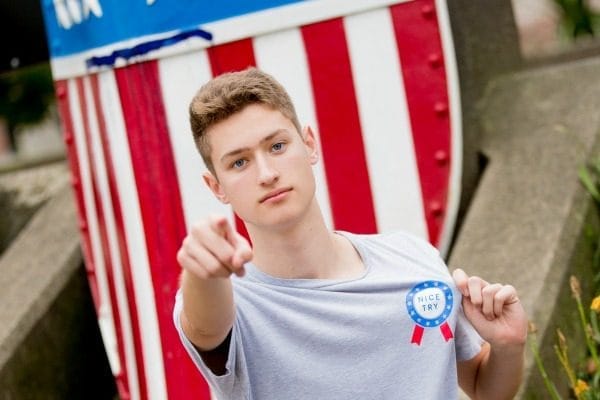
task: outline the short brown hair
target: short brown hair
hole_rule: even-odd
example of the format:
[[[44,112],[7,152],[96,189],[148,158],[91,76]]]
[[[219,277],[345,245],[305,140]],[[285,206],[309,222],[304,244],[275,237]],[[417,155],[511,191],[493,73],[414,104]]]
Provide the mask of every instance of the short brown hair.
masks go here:
[[[280,112],[293,123],[300,134],[301,128],[293,104],[286,90],[270,75],[263,72],[256,68],[252,67],[242,71],[226,73],[218,76],[202,86],[192,100],[189,107],[190,121],[191,128],[196,146],[208,169],[214,174],[214,167],[211,160],[211,149],[205,132],[213,125],[244,109],[246,106],[257,103],[266,105]]]

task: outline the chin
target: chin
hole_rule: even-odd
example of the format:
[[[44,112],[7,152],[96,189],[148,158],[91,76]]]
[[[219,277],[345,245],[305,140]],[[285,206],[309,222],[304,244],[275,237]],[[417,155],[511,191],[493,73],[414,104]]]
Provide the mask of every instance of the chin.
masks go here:
[[[264,230],[283,231],[288,230],[295,226],[301,218],[297,213],[293,213],[287,212],[283,213],[279,213],[275,211],[272,211],[270,216],[265,218],[261,218],[260,221],[248,221],[249,224],[256,226],[259,230]]]

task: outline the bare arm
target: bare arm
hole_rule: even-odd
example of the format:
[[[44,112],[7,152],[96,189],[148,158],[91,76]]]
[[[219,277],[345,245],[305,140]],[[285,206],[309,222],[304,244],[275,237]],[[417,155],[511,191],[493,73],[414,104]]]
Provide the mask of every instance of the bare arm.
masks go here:
[[[208,351],[217,347],[226,339],[233,324],[235,315],[231,282],[230,278],[231,274],[244,275],[243,264],[251,259],[252,253],[248,242],[232,228],[224,216],[210,218],[195,225],[185,239],[177,255],[177,259],[183,269],[181,284],[183,299],[183,308],[180,318],[183,332],[200,351]]]
[[[506,348],[501,348],[498,346],[492,348],[488,343],[485,343],[480,353],[471,360],[459,362],[458,365],[459,383],[462,389],[473,399],[513,399],[519,388],[523,371],[524,355],[524,346],[513,346]]]
[[[212,350],[222,343],[232,327],[235,314],[230,278],[218,278],[207,280],[201,279],[184,270],[182,278],[183,309],[180,318],[182,328],[186,336],[199,350],[204,351]]]
[[[467,318],[486,342],[478,355],[471,360],[458,362],[459,385],[473,399],[513,399],[519,388],[522,378],[525,346],[527,331],[527,317],[514,288],[509,285],[491,284],[478,277],[469,277],[461,270],[456,270],[453,275],[457,286],[463,295],[463,308]]]

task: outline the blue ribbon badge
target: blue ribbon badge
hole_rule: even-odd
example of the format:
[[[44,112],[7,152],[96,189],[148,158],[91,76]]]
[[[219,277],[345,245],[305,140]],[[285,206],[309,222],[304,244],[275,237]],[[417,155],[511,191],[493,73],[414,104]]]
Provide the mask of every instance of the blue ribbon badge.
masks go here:
[[[453,293],[450,287],[446,283],[439,281],[424,281],[414,286],[406,296],[406,306],[411,319],[415,322],[411,342],[418,346],[420,345],[425,328],[433,328],[439,326],[443,337],[447,341],[453,338],[453,333],[447,321],[453,307]]]

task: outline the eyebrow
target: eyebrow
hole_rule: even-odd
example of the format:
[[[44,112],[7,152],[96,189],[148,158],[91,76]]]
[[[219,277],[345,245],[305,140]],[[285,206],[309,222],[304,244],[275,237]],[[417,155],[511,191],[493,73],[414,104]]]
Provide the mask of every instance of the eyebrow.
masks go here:
[[[223,155],[220,159],[222,163],[225,159],[230,158],[247,151],[251,148],[247,147],[243,147],[241,148],[235,149]],[[279,134],[283,133],[288,131],[285,129],[277,129],[277,130],[266,136],[260,140],[259,145],[269,141]]]

